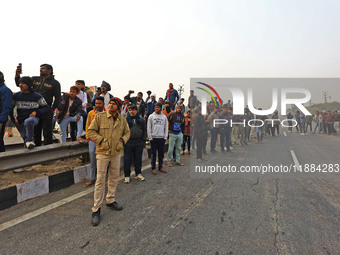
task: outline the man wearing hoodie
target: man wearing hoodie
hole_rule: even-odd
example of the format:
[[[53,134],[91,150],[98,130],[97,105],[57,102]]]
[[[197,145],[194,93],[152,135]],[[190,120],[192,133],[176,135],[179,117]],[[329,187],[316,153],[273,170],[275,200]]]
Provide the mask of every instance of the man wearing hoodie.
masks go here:
[[[52,136],[52,132],[53,128],[52,126],[53,114],[55,110],[60,102],[61,96],[61,87],[58,81],[54,79],[53,71],[53,67],[48,64],[42,64],[40,67],[40,76],[32,76],[33,86],[33,91],[34,91],[42,95],[50,108],[50,110],[41,115],[39,119],[39,123],[34,127],[34,141],[36,146],[41,146],[41,134],[43,131],[44,139],[44,145],[53,144]],[[22,71],[21,66],[18,66],[16,70],[16,75],[15,77],[16,85],[19,86],[20,75]]]
[[[170,108],[173,110],[175,110],[175,106],[176,106],[178,99],[179,101],[179,96],[177,90],[173,88],[173,84],[171,83],[169,83],[169,88],[166,93],[166,95],[164,99],[164,100],[168,100],[170,103]]]
[[[168,136],[168,120],[166,116],[161,112],[162,105],[158,102],[155,106],[155,111],[149,117],[147,123],[147,130],[148,138],[151,144],[152,155],[151,162],[152,170],[152,174],[157,175],[156,166],[156,157],[158,151],[158,170],[161,172],[166,173],[166,169],[163,169],[164,147],[165,142]]]
[[[11,114],[11,119],[17,127],[24,141],[26,148],[31,149],[35,147],[35,143],[33,141],[34,128],[39,122],[39,117],[49,111],[50,109],[45,100],[43,96],[33,91],[33,80],[27,76],[23,77],[19,80],[19,84],[21,92],[18,92],[13,95],[13,108],[17,106],[17,121],[14,119],[13,112]]]
[[[146,138],[147,133],[145,120],[139,115],[137,106],[132,104],[129,108],[126,118],[128,124],[130,129],[130,138],[124,147],[124,174],[125,176],[124,183],[130,183],[130,178],[132,158],[134,158],[135,174],[135,179],[142,181],[146,180],[141,173],[142,161],[143,149],[145,144]]]
[[[6,122],[8,121],[8,117],[10,113],[12,110],[12,92],[5,84],[4,76],[2,72],[0,72],[0,152],[5,152],[5,148],[3,139],[4,135]]]
[[[183,139],[183,135],[185,128],[185,121],[184,116],[182,113],[182,108],[179,104],[176,107],[176,112],[171,113],[168,117],[169,127],[169,146],[167,154],[167,165],[168,167],[172,167],[171,160],[173,153],[174,147],[176,150],[176,164],[181,166],[185,165],[184,164],[180,162],[180,155],[181,147]]]

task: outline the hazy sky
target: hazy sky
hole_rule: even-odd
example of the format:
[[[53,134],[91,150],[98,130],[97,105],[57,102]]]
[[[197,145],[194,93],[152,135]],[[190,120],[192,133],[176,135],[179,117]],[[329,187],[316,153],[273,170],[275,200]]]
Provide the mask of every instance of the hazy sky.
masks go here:
[[[180,84],[185,84],[185,99],[189,94],[190,77],[340,77],[340,15],[340,1],[312,0],[252,0],[244,1],[240,0],[150,1],[56,1],[18,0],[2,2],[0,16],[1,30],[0,69],[5,75],[6,82],[13,91],[17,91],[14,82],[14,71],[20,61],[23,65],[23,75],[39,75],[39,64],[46,63],[53,65],[56,79],[60,81],[63,91],[68,91],[69,87],[78,79],[84,79],[87,85],[99,85],[103,79],[112,85],[112,94],[122,97],[131,89],[144,92],[149,89],[164,97],[169,82],[175,83],[175,89]],[[329,88],[332,99],[340,101],[339,89]],[[313,93],[312,102],[321,102],[321,94]]]

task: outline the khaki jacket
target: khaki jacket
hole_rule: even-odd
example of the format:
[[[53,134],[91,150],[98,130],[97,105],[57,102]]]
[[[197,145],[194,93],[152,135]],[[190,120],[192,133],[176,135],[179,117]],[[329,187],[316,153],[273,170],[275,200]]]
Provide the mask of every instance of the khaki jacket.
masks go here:
[[[105,111],[97,114],[88,129],[88,137],[97,144],[96,149],[96,154],[115,155],[123,153],[124,144],[129,140],[130,136],[130,130],[128,124],[126,120],[120,113],[115,121],[109,111]],[[124,143],[120,140],[123,139]]]

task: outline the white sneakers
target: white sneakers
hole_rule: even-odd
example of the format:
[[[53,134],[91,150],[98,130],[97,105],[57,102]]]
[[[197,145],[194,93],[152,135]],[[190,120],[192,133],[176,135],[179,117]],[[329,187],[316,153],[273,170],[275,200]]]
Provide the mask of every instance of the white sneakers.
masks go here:
[[[33,149],[35,147],[35,143],[33,141],[30,141],[26,142],[26,148],[29,149]]]
[[[138,174],[138,175],[133,178],[140,181],[144,181],[146,179],[140,174]],[[124,179],[124,183],[128,184],[129,182],[130,184],[130,177],[125,177]]]
[[[136,177],[135,175],[135,179],[140,181],[144,181],[146,179],[140,174],[139,173]]]

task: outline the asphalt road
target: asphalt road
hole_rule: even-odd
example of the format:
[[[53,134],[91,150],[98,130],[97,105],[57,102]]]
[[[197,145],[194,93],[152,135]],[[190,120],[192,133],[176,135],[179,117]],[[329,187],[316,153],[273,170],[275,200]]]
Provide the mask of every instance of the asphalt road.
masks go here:
[[[103,206],[101,223],[97,228],[90,225],[93,197],[92,191],[87,195],[2,231],[0,233],[1,254],[236,254],[340,254],[340,184],[339,173],[329,173],[314,175],[306,173],[282,174],[230,174],[226,173],[199,178],[190,178],[190,157],[186,155],[182,158],[185,166],[168,168],[168,173],[152,176],[150,169],[144,170],[145,182],[133,181],[129,184],[119,183],[116,200],[124,206],[124,210],[119,212],[113,211]],[[287,165],[294,164],[291,149],[301,165],[309,163],[339,163],[339,136],[315,135],[301,136],[295,133],[286,133],[287,135],[266,138],[264,144],[252,143],[246,146],[235,146],[232,153],[208,155],[204,164],[232,164],[238,166],[260,164]],[[0,224],[4,223],[85,190],[80,183],[66,189],[33,199],[0,212]],[[195,159],[192,155],[191,168],[195,163]]]

